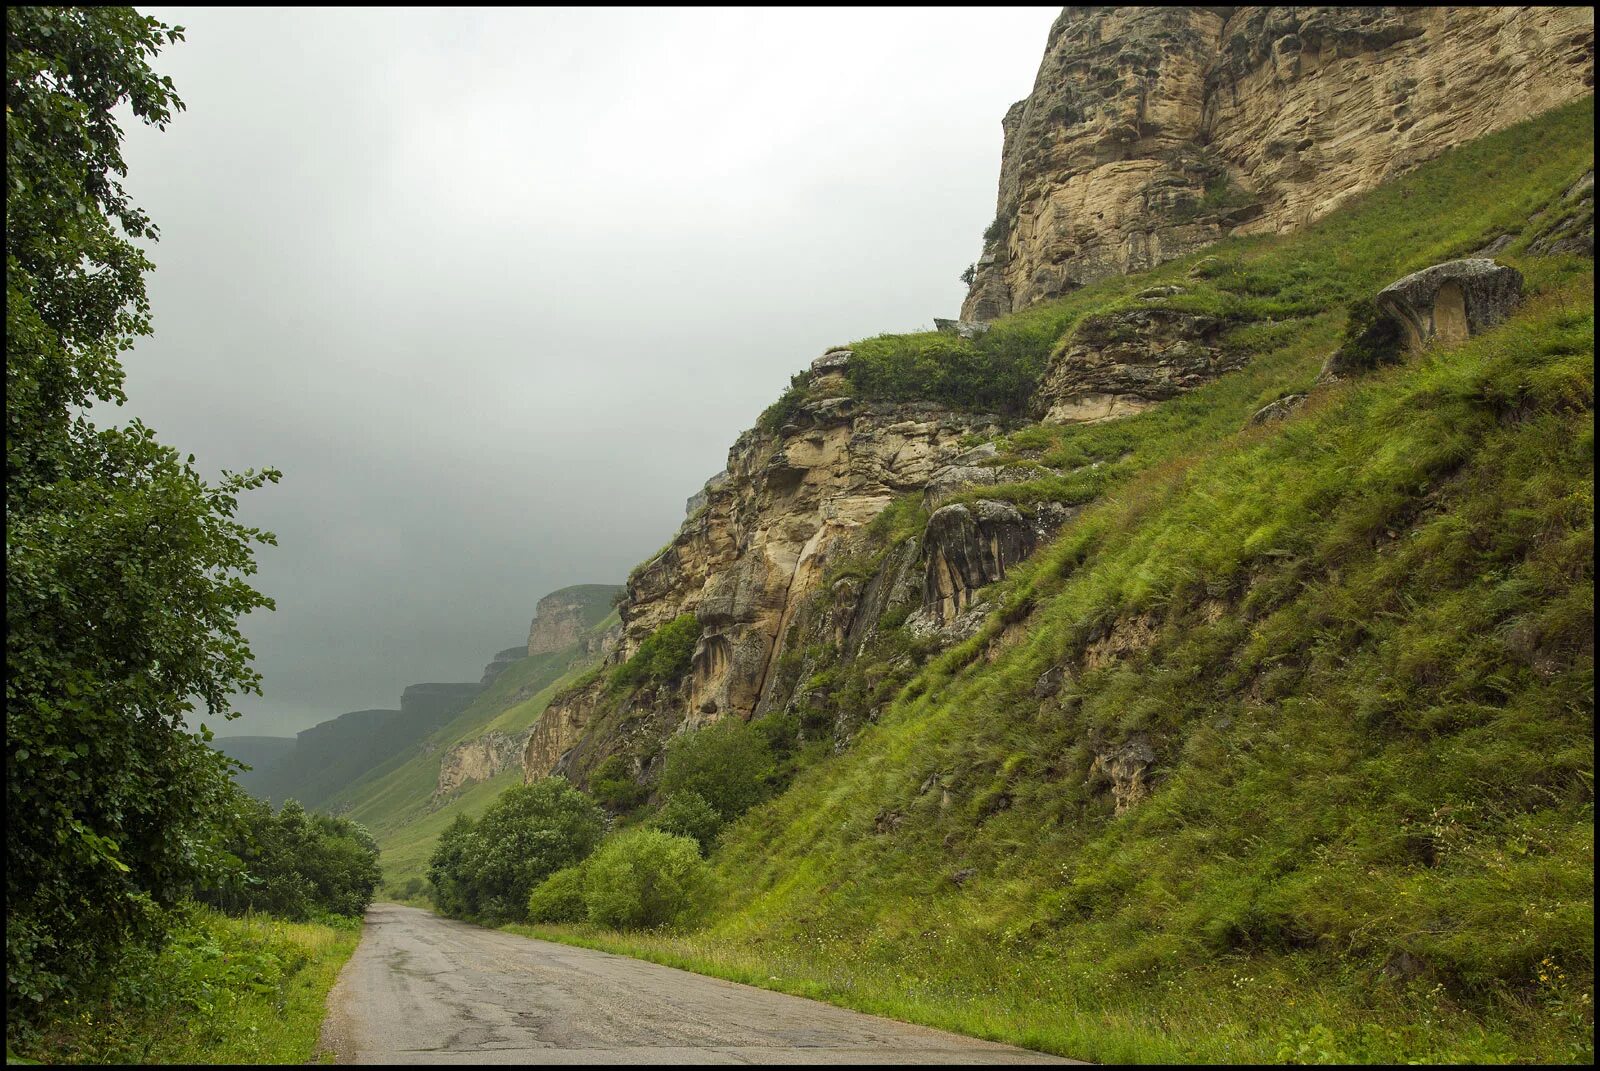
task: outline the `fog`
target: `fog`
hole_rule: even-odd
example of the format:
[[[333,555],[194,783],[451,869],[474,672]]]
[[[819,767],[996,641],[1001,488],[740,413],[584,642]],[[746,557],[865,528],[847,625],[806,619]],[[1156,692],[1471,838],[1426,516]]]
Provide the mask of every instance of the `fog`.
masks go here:
[[[128,189],[162,229],[149,284],[156,333],[126,355],[129,404],[98,419],[142,418],[209,473],[273,465],[284,480],[242,499],[241,519],[276,532],[280,545],[260,549],[258,585],[278,607],[245,619],[266,694],[239,698],[240,719],[209,724],[222,735],[287,735],[349,709],[395,706],[406,683],[476,679],[493,653],[523,641],[538,597],[570,583],[617,582],[673,535],[689,495],[723,466],[729,446],[797,371],[830,345],[955,315],[994,205],[1004,111],[1029,91],[1056,8],[829,10],[144,10],[188,33],[156,61],[188,105],[164,133],[127,123]]]

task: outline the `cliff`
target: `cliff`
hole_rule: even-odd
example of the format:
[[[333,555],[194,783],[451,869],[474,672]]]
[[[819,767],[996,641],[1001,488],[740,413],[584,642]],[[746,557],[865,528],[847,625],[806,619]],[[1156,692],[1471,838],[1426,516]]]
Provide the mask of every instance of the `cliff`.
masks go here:
[[[1593,8],[1462,7],[1090,7],[1066,9],[1051,29],[1033,91],[1007,113],[996,213],[962,311],[962,320],[987,322],[1107,276],[1145,270],[1231,235],[1283,233],[1322,217],[1355,194],[1371,189],[1444,151],[1593,91]]]
[[[536,605],[536,614],[531,623],[526,650],[527,655],[545,654],[571,647],[594,625],[608,614],[620,589],[615,585],[586,584],[566,587],[545,595]]]

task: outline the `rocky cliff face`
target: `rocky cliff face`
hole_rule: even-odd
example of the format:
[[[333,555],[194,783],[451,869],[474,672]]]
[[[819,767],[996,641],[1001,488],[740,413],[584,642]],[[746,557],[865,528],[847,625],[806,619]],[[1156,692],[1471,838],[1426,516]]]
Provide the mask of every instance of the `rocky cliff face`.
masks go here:
[[[1068,7],[1053,26],[1033,92],[1007,112],[997,214],[960,318],[985,322],[1112,274],[1144,270],[1231,234],[1281,232],[1317,219],[1344,201],[1452,147],[1520,121],[1593,90],[1593,12],[1591,8],[1353,7]]]
[[[506,770],[519,767],[531,729],[516,733],[493,731],[449,749],[442,757],[435,797],[443,796],[473,782],[488,780]]]
[[[592,626],[605,617],[619,588],[614,585],[587,584],[561,588],[541,598],[536,605],[536,614],[530,626],[526,655],[545,654],[566,649],[578,643]]]
[[[685,613],[696,614],[703,630],[688,678],[676,689],[660,689],[627,699],[615,720],[646,734],[707,723],[731,714],[745,719],[773,704],[774,666],[787,651],[786,635],[800,606],[818,589],[830,564],[856,549],[858,534],[900,494],[921,491],[963,453],[963,437],[994,434],[1001,428],[997,417],[950,411],[931,404],[866,403],[849,396],[837,351],[815,362],[805,399],[779,428],[746,431],[731,448],[727,465],[692,502],[692,511],[669,546],[631,575],[620,610],[624,629],[608,664],[626,660],[656,628]],[[607,707],[606,681],[602,678],[551,703],[529,741],[525,765],[530,778],[573,766],[585,749],[560,766]]]

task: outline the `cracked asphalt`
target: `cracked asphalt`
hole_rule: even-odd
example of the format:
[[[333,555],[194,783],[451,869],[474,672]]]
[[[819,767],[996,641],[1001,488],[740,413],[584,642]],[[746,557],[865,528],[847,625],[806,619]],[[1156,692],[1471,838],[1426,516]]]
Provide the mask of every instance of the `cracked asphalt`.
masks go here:
[[[361,942],[331,991],[321,1046],[340,1063],[590,1064],[958,1064],[1071,1063],[1055,1057],[845,1010],[823,1003],[720,980],[617,955],[536,940],[438,917],[424,910],[380,903],[369,909]]]

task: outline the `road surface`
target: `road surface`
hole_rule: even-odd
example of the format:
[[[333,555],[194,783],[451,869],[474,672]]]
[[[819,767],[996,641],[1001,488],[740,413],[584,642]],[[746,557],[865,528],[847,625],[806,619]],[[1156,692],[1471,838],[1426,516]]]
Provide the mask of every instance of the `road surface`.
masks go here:
[[[1066,1063],[1051,1056],[853,1012],[818,1002],[715,979],[622,956],[541,941],[437,917],[423,910],[379,903],[369,909],[361,942],[331,992],[321,1045],[341,1063],[651,1064]]]

